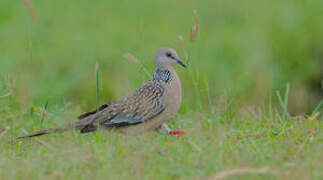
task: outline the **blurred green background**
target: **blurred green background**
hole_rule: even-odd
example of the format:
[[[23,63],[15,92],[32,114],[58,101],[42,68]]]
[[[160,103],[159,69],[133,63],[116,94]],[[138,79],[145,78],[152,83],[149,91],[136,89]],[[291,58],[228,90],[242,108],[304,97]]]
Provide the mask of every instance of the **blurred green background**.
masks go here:
[[[322,106],[323,54],[323,25],[322,20],[323,0],[265,0],[261,1],[251,0],[240,1],[236,0],[101,0],[0,0],[0,179],[179,179],[203,179],[228,170],[246,168],[267,168],[271,171],[261,175],[238,175],[230,179],[322,179],[322,112]],[[32,139],[16,140],[16,137],[47,128],[60,127],[76,120],[77,115],[88,110],[93,110],[97,105],[95,63],[99,63],[100,103],[105,103],[122,96],[140,86],[150,78],[146,72],[153,74],[153,56],[160,47],[170,47],[176,49],[180,57],[189,65],[187,69],[176,67],[183,84],[183,102],[179,113],[167,123],[171,129],[184,129],[188,132],[181,137],[163,136],[157,133],[149,133],[133,137],[107,131],[84,134],[72,131],[68,133],[50,135]],[[194,24],[193,9],[196,9],[200,25],[200,34],[194,42],[190,42],[190,32]],[[129,52],[134,55],[142,65],[136,65],[125,59],[124,54]],[[188,55],[187,60],[179,36],[183,35]],[[284,102],[278,102],[278,91]],[[288,98],[288,114],[286,110],[287,90]]]
[[[97,61],[100,66],[101,104],[121,96],[140,85],[149,78],[141,69],[130,63],[123,56],[127,51],[136,56],[152,74],[153,68],[153,59],[155,51],[160,47],[172,47],[184,58],[183,50],[177,35],[184,35],[189,57],[187,61],[190,65],[188,69],[177,68],[183,83],[184,97],[182,111],[215,102],[223,95],[231,97],[235,103],[248,106],[253,105],[265,105],[274,96],[276,90],[284,91],[286,85],[290,83],[289,111],[293,114],[310,113],[322,98],[323,60],[323,33],[322,13],[323,1],[319,0],[301,1],[258,1],[254,0],[242,1],[226,0],[204,1],[198,0],[128,1],[124,0],[110,1],[99,0],[95,1],[79,0],[32,1],[32,7],[22,1],[0,0],[0,96],[12,91],[14,99],[2,98],[0,102],[2,106],[24,109],[34,105],[41,106],[47,103],[52,107],[69,102],[85,111],[96,106],[96,86],[94,72],[94,66]],[[200,36],[194,43],[189,43],[189,32],[194,23],[193,10],[196,9],[200,23]]]

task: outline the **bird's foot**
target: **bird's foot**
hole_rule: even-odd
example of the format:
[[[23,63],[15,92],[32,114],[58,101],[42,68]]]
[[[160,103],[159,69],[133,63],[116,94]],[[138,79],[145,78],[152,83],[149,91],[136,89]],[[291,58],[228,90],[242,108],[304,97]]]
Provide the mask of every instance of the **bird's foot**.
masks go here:
[[[179,129],[177,130],[171,130],[167,133],[170,135],[176,135],[178,137],[186,133],[186,131],[184,130]]]
[[[173,135],[177,135],[175,136],[178,137],[186,133],[186,130],[172,130],[167,126],[168,125],[164,123],[161,127],[157,129],[157,131],[163,134]]]

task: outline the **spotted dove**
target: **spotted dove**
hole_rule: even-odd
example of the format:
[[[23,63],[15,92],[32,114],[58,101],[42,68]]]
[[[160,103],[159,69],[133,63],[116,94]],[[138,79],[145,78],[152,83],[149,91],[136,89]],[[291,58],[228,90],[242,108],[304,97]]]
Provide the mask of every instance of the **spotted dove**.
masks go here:
[[[131,135],[139,134],[148,131],[156,130],[167,126],[164,123],[177,113],[182,101],[182,89],[180,80],[176,72],[173,67],[174,64],[179,64],[184,67],[187,67],[179,58],[175,50],[168,48],[160,48],[155,55],[155,74],[141,87],[121,98],[106,104],[104,104],[97,109],[93,111],[85,113],[79,116],[77,121],[62,128],[49,129],[19,137],[20,138],[34,137],[55,132],[60,132],[72,129],[80,130],[81,133],[86,133],[94,131],[101,128],[110,130],[113,129],[116,131]]]

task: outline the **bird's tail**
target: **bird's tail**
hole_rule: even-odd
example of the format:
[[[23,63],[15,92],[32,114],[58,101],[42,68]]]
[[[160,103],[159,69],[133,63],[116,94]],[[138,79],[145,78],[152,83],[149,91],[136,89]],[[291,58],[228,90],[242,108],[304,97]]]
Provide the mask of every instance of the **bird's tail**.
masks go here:
[[[62,132],[73,129],[81,130],[81,133],[85,133],[93,131],[97,130],[96,129],[96,128],[92,123],[94,119],[94,118],[98,117],[96,115],[96,111],[91,111],[93,112],[86,113],[78,117],[79,121],[76,122],[60,128],[56,128],[48,129],[33,133],[23,136],[18,137],[18,139],[28,138],[45,135],[47,134],[59,132]],[[107,105],[103,105],[98,109],[101,110],[108,106]]]
[[[69,126],[67,127],[60,128],[56,128],[48,129],[44,130],[33,133],[23,136],[18,137],[17,139],[29,138],[33,137],[40,136],[52,133],[61,132],[62,132],[66,131],[72,127]]]

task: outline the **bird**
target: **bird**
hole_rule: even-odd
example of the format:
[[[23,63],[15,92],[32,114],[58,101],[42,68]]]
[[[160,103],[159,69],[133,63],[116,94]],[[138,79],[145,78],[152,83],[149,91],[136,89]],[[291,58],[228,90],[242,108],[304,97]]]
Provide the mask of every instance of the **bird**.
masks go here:
[[[116,100],[107,103],[92,111],[79,115],[77,121],[60,128],[56,128],[48,129],[18,137],[17,139],[34,137],[52,133],[66,131],[71,129],[78,130],[82,133],[87,133],[95,131],[99,129],[114,130],[129,135],[136,135],[155,130],[159,131],[164,129],[169,134],[176,134],[181,135],[185,131],[177,130],[172,132],[165,123],[169,119],[176,114],[181,105],[182,99],[182,88],[180,79],[174,68],[174,64],[178,64],[186,68],[187,66],[179,57],[176,51],[171,48],[160,48],[156,53],[154,59],[155,71],[151,78],[139,88]]]

